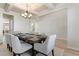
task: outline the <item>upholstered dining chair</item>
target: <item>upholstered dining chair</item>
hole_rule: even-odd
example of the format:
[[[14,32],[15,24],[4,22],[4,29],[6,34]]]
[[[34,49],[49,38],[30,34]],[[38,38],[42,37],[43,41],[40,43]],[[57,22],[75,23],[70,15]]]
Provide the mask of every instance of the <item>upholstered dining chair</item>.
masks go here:
[[[16,56],[14,55],[19,55],[19,56],[23,53],[27,51],[32,48],[32,45],[28,44],[29,43],[21,44],[20,41],[17,36],[12,35],[11,37],[12,45],[13,55]]]
[[[11,35],[9,33],[5,33],[5,37],[7,45],[7,48],[10,49],[8,50],[12,52],[12,46],[11,39]]]
[[[8,49],[9,47],[9,39],[8,41],[9,38],[6,32],[4,36],[6,41],[7,47]]]
[[[34,44],[34,48],[36,51],[41,53],[46,56],[49,55],[50,52],[52,52],[53,57],[54,55],[54,50],[56,38],[56,34],[52,34],[54,35],[49,36],[45,41],[44,43],[38,43]]]
[[[9,39],[9,49],[11,53],[12,51],[12,45],[11,38],[11,34],[9,33],[7,34],[9,38],[8,41]]]

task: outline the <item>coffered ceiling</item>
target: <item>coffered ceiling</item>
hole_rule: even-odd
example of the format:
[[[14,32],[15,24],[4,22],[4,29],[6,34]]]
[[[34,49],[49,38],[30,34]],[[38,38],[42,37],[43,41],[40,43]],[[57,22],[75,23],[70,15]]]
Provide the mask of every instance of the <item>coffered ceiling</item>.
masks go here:
[[[30,13],[31,12],[39,16],[45,13],[53,10],[56,9],[56,8],[62,6],[60,5],[65,5],[61,3],[27,3],[29,4],[25,3],[0,3],[0,8],[3,8],[6,12],[13,11],[21,14],[22,13],[26,11],[27,9]]]

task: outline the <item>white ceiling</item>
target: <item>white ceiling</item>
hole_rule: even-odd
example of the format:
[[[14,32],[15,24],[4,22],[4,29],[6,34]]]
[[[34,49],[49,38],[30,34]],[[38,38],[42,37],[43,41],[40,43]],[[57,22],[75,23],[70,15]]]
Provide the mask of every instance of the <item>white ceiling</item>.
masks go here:
[[[2,8],[6,11],[8,12],[9,11],[13,11],[21,14],[22,13],[26,11],[27,10],[28,10],[33,13],[39,16],[40,15],[53,10],[62,5],[65,5],[61,3],[28,3],[30,4],[22,3],[0,3],[0,8]]]

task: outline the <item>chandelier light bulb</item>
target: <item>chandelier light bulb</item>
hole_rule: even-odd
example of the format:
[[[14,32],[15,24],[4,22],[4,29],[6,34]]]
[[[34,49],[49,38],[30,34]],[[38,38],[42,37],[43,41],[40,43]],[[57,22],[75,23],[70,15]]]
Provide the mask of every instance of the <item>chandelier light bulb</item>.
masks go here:
[[[26,15],[22,14],[20,15],[24,17]]]
[[[26,11],[24,14],[27,15]]]
[[[32,15],[33,14],[29,14],[28,18],[29,16],[29,19]]]

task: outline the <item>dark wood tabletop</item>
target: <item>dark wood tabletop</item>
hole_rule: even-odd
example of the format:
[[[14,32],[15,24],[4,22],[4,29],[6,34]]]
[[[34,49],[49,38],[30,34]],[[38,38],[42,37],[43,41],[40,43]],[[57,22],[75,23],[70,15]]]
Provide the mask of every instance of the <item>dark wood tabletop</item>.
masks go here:
[[[13,35],[18,36],[19,39],[29,43],[37,43],[42,41],[46,41],[44,40],[48,37],[45,35],[40,34],[36,34],[30,33],[32,34],[28,33],[18,33]]]
[[[44,40],[48,37],[41,35],[26,35],[22,36],[19,36],[19,39],[29,43],[37,43],[42,41],[46,41]]]

